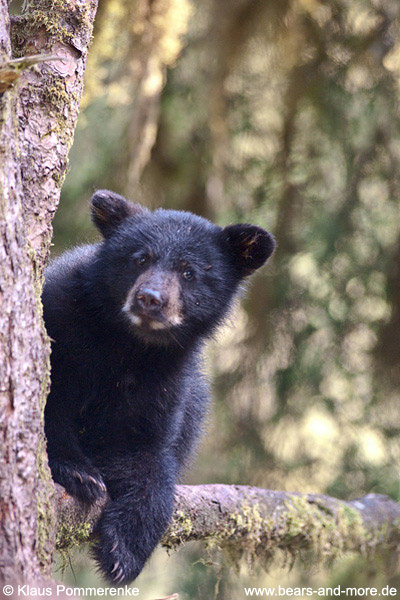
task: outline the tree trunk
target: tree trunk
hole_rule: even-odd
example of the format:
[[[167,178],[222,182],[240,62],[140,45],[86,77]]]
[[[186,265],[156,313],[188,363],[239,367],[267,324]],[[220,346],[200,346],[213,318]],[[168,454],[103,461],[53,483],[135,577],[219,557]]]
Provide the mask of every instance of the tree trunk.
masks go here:
[[[49,250],[51,235],[51,220],[59,200],[60,188],[67,164],[67,154],[72,141],[82,89],[86,57],[97,4],[96,0],[74,0],[58,3],[48,0],[26,1],[22,16],[16,21],[11,42],[8,2],[0,0],[0,81],[2,93],[0,103],[0,373],[0,583],[31,583],[41,581],[43,572],[49,576],[55,540],[53,490],[45,452],[43,428],[43,410],[49,382],[49,343],[42,323],[40,295],[43,271]],[[25,69],[10,62],[13,54],[36,54],[46,52],[60,56],[63,60],[48,62],[34,69]]]

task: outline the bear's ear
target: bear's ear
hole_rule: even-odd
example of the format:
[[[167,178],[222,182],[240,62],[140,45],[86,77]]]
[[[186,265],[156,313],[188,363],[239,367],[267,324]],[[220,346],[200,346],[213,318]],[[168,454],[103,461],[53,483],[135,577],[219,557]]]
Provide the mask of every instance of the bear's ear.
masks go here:
[[[115,229],[128,217],[141,214],[148,212],[146,208],[128,201],[123,197],[109,190],[98,190],[93,195],[91,201],[91,215],[93,223],[102,234],[104,238],[108,238]]]
[[[245,224],[238,224],[225,227],[221,232],[230,249],[240,270],[242,277],[248,276],[263,265],[273,252],[276,246],[276,241],[272,234],[257,226]]]

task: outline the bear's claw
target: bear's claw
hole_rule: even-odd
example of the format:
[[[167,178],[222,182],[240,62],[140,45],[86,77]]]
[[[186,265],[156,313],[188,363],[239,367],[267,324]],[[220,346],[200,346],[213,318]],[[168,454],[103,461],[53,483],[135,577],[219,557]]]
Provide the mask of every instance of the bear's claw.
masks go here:
[[[54,460],[50,460],[49,463],[52,473],[54,481],[62,485],[70,495],[87,504],[92,504],[105,497],[107,490],[106,486],[102,479],[100,474],[94,467],[90,466],[91,474],[86,467],[78,466],[73,464],[68,461]]]

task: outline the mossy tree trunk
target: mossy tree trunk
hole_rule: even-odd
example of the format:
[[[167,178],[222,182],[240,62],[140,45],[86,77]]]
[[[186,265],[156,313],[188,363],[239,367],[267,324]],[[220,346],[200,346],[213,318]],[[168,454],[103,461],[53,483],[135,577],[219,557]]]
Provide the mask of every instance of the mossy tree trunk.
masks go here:
[[[67,165],[67,157],[78,113],[87,53],[98,0],[26,0],[22,15],[16,19],[11,33],[8,0],[0,0],[0,198],[0,463],[0,583],[33,583],[50,574],[55,534],[52,486],[43,443],[43,409],[49,382],[49,344],[42,322],[40,296],[43,271],[49,250],[51,235],[51,221],[59,200],[60,188]],[[32,68],[23,62],[10,62],[14,58],[33,54],[50,54],[61,59],[41,63]]]

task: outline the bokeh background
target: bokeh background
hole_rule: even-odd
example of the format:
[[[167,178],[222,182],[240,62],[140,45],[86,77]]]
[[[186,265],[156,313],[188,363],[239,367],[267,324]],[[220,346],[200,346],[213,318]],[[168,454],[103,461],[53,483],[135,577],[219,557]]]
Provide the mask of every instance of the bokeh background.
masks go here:
[[[283,490],[326,493],[346,500],[377,491],[400,501],[400,229],[400,81],[400,0],[101,0],[87,72],[85,94],[59,210],[54,221],[54,255],[75,244],[97,239],[87,213],[92,190],[106,186],[146,206],[187,209],[221,224],[244,221],[259,224],[275,234],[279,246],[270,264],[253,278],[246,297],[208,349],[207,359],[214,400],[208,430],[195,464],[185,478],[185,483],[238,483]],[[243,585],[374,585],[400,585],[400,577],[384,572],[382,565],[350,555],[326,571],[316,571],[311,564],[299,563],[291,570],[279,563],[267,574],[242,567],[239,575],[220,553],[190,545],[169,558],[160,550],[136,583],[143,598],[154,598],[178,591],[182,600],[243,599]],[[82,554],[73,559],[75,572],[63,576],[68,583],[86,585],[95,579]]]

